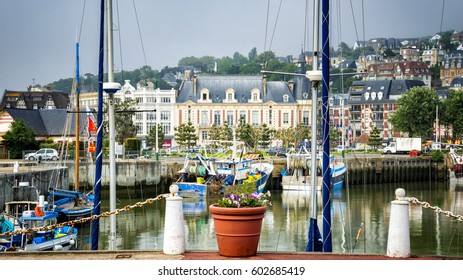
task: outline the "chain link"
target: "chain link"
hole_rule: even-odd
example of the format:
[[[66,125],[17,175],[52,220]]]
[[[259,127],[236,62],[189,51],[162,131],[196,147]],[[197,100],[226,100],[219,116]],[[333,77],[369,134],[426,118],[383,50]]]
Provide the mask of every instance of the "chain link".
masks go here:
[[[419,204],[424,208],[428,208],[433,210],[437,213],[446,215],[448,217],[456,219],[458,221],[463,221],[463,215],[458,215],[451,213],[453,212],[442,210],[440,207],[436,206],[431,206],[430,203],[426,202],[423,201],[423,202],[414,197],[408,197],[404,199],[412,203]]]
[[[85,223],[91,221],[99,219],[103,217],[108,217],[111,215],[117,215],[123,212],[127,212],[132,210],[135,208],[141,208],[147,204],[151,204],[155,202],[163,199],[167,197],[172,196],[171,194],[161,194],[154,198],[149,198],[142,202],[137,202],[133,205],[128,205],[121,208],[110,211],[105,212],[98,215],[94,215],[89,217],[78,219],[57,224],[50,225],[38,228],[20,229],[9,232],[2,233],[2,235],[7,237],[13,235],[18,235],[53,229],[65,226],[70,226],[74,227],[77,224]]]

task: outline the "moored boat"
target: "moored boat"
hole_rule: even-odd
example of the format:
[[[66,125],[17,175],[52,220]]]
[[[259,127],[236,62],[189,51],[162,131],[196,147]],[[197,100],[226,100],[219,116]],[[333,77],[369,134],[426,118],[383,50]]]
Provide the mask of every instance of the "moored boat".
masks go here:
[[[5,203],[5,211],[0,219],[1,232],[0,237],[0,251],[55,251],[68,250],[77,244],[77,229],[71,226],[57,226],[58,213],[45,201],[44,196],[38,194],[37,189],[26,182],[22,182],[13,188],[14,200]]]
[[[273,170],[273,165],[269,163],[265,163],[260,161],[256,162],[245,157],[241,158],[230,157],[222,158],[205,157],[198,151],[188,151],[183,168],[179,171],[180,177],[174,184],[178,186],[180,196],[185,197],[210,197],[222,195],[236,187],[245,185],[255,187],[255,191],[259,193],[263,192],[266,184]]]
[[[281,170],[282,180],[282,190],[302,190],[311,191],[311,183],[310,174],[312,162],[311,161],[311,155],[306,148],[303,146],[298,149],[297,154],[286,154],[287,161],[285,169]],[[338,161],[334,155],[330,155],[329,159],[330,161],[329,165],[330,169],[330,187],[333,189],[338,189],[343,187],[344,179],[347,168],[344,162]],[[322,178],[322,157],[318,155],[317,160],[317,190],[321,190]]]

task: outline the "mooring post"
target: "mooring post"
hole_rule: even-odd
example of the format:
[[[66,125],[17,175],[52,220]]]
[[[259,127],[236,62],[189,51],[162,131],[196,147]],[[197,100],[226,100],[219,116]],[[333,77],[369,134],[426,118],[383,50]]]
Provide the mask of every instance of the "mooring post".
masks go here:
[[[181,254],[185,252],[185,236],[184,221],[182,205],[182,197],[177,195],[178,191],[178,186],[172,184],[169,189],[172,195],[166,198],[165,220],[164,231],[164,236],[163,253],[170,255],[177,255]]]
[[[410,240],[409,217],[409,202],[404,199],[406,193],[404,189],[399,188],[395,190],[396,200],[391,202],[391,210],[390,217],[388,238],[387,247],[387,256],[394,258],[406,258],[410,256]]]

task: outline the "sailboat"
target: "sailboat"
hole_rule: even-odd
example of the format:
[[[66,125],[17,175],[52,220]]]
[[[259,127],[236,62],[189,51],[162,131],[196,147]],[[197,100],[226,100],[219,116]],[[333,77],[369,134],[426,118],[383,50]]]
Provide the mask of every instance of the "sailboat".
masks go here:
[[[54,211],[58,213],[58,222],[62,222],[79,219],[92,216],[93,211],[93,202],[94,196],[90,193],[83,193],[79,191],[79,171],[80,157],[79,153],[80,141],[80,106],[79,102],[80,86],[79,61],[79,43],[76,41],[76,76],[74,92],[75,102],[75,142],[74,191],[56,188],[52,188],[49,190],[48,201],[54,207]]]

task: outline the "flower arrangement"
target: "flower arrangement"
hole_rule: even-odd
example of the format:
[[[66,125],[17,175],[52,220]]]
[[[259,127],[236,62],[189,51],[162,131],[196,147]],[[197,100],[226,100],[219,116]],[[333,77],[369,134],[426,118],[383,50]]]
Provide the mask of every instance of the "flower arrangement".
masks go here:
[[[238,208],[247,207],[253,207],[268,206],[266,205],[272,206],[270,199],[271,194],[269,190],[265,193],[256,194],[258,192],[246,193],[241,193],[238,195],[234,193],[229,193],[224,197],[218,201],[216,205],[220,207]]]

